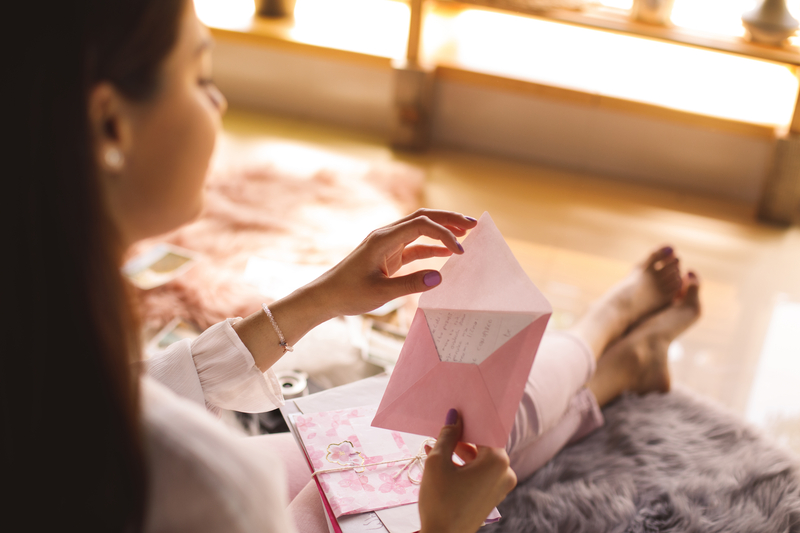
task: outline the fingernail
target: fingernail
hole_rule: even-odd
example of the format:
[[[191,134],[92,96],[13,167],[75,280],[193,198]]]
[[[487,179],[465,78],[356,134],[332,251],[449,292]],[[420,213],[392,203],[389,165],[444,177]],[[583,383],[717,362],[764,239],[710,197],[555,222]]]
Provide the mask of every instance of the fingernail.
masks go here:
[[[451,408],[447,413],[445,420],[445,425],[450,426],[456,424],[458,416],[458,413],[456,409]]]
[[[431,287],[438,285],[441,281],[441,275],[436,271],[432,271],[424,275],[423,281],[426,286]]]
[[[665,255],[669,255],[673,253],[673,248],[669,246],[663,248],[663,251]]]
[[[473,218],[474,217],[465,216],[466,219],[473,222],[477,222],[477,219]]]
[[[457,246],[459,250],[463,253],[464,251],[464,249],[461,243],[457,243]]]
[[[689,273],[688,271],[688,277],[694,279],[697,277],[695,273],[690,271]]]

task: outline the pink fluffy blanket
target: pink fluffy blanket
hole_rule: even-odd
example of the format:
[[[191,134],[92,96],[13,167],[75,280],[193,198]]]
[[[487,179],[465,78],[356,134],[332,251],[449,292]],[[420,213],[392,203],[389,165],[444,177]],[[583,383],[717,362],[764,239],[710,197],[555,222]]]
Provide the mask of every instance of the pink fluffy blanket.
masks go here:
[[[268,162],[233,163],[220,157],[206,184],[206,203],[203,214],[194,222],[170,233],[137,245],[132,255],[163,241],[200,253],[201,261],[185,274],[162,286],[146,291],[136,290],[144,330],[155,331],[177,315],[195,324],[202,330],[226,317],[247,315],[257,310],[264,298],[240,279],[250,256],[308,264],[333,265],[346,255],[372,230],[396,219],[419,206],[423,180],[423,172],[398,162],[372,164],[316,153],[311,168],[306,164],[301,172],[291,161],[272,160]]]

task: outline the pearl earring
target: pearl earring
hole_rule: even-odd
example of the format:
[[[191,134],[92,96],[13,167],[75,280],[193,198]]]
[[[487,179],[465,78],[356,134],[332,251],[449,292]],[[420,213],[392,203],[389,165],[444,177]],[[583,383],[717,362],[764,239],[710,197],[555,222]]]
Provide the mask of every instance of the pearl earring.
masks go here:
[[[124,157],[121,151],[117,148],[110,148],[105,151],[104,158],[106,164],[113,170],[120,171],[124,164]]]

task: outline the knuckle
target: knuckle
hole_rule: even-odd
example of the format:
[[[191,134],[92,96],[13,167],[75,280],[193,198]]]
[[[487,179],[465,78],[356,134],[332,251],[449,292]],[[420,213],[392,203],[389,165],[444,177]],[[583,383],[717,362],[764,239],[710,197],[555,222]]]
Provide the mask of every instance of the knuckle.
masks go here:
[[[407,293],[411,293],[416,292],[419,284],[415,276],[410,276],[404,279],[404,288]]]
[[[416,221],[420,224],[429,225],[433,224],[433,222],[427,215],[423,214],[416,219]]]
[[[367,236],[366,240],[372,242],[379,240],[380,240],[385,236],[386,232],[387,231],[383,228],[379,228],[379,229],[374,230]]]
[[[429,466],[433,468],[437,468],[441,465],[442,461],[442,455],[441,451],[434,448],[429,453],[425,461],[426,466]]]
[[[510,465],[510,460],[508,456],[504,450],[495,450],[489,456],[489,463],[493,469],[499,472],[504,472],[509,469]]]
[[[510,459],[507,453],[503,450],[498,455],[499,464],[504,468],[506,468],[506,469],[510,467]]]
[[[512,490],[516,486],[517,482],[517,477],[513,470],[508,469],[506,474],[503,479],[502,488],[506,494]]]

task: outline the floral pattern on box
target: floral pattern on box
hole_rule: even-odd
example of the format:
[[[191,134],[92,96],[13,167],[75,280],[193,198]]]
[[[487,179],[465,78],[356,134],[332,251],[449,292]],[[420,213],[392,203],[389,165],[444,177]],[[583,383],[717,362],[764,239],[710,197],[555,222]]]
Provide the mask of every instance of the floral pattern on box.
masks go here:
[[[370,427],[377,407],[362,407],[358,408],[293,416],[293,422],[300,436],[308,458],[314,469],[335,515],[339,516],[383,509],[418,502],[421,464],[414,460],[419,450],[410,451],[400,432]]]

